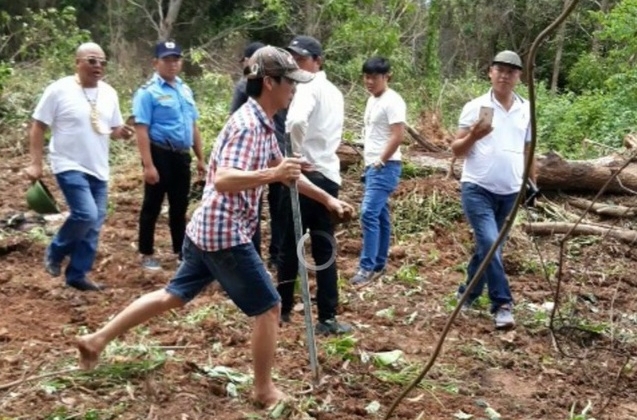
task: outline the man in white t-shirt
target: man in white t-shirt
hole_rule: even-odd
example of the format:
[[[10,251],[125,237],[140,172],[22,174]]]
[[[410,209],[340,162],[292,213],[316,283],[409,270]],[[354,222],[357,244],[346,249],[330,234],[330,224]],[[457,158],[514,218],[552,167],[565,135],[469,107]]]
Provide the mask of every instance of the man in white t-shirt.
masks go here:
[[[286,131],[290,133],[293,152],[302,155],[313,167],[303,172],[309,181],[337,199],[341,183],[340,161],[336,153],[341,141],[344,119],[344,98],[338,88],[327,79],[326,73],[322,70],[323,60],[323,50],[319,41],[309,36],[301,35],[294,37],[286,49],[291,53],[300,68],[315,75],[313,80],[306,84],[299,85],[288,110],[286,121]],[[303,231],[310,230],[312,256],[316,265],[323,268],[316,271],[318,320],[316,331],[321,334],[343,334],[351,331],[351,326],[336,320],[338,301],[338,275],[334,256],[335,250],[333,239],[334,229],[329,210],[321,203],[308,197],[300,196],[300,203]],[[289,322],[294,302],[294,291],[299,265],[291,205],[290,188],[283,188],[278,216],[283,220],[283,234],[278,261],[278,291],[282,299],[281,318],[282,322]]]
[[[76,52],[76,75],[62,78],[47,86],[35,109],[30,134],[30,145],[31,163],[25,170],[27,177],[33,181],[42,177],[42,162],[45,131],[50,128],[52,133],[49,145],[49,158],[52,171],[66,199],[71,213],[46,249],[44,261],[46,271],[54,277],[60,276],[64,259],[68,256],[70,260],[65,270],[66,284],[82,291],[92,290],[99,291],[103,286],[92,282],[85,276],[91,269],[95,258],[100,230],[106,215],[107,203],[107,183],[109,176],[108,149],[109,136],[115,138],[130,138],[134,130],[123,124],[117,94],[111,86],[101,81],[107,62],[102,48],[94,43],[86,43],[79,46]]]
[[[488,93],[471,101],[464,106],[459,121],[459,130],[451,146],[455,156],[465,158],[461,180],[462,190],[462,205],[466,216],[473,229],[476,243],[474,253],[469,263],[467,281],[472,278],[499,234],[522,186],[522,178],[530,137],[530,111],[528,101],[513,93],[522,72],[522,61],[514,51],[503,51],[496,55],[488,72],[492,87]],[[470,294],[465,306],[469,308],[481,294],[486,282],[496,329],[512,328],[515,324],[512,312],[513,300],[502,262],[502,246],[491,259],[485,273]],[[459,295],[465,292],[466,286],[460,285]],[[535,172],[533,168],[529,177],[535,181]]]
[[[391,235],[391,222],[389,208],[389,197],[397,187],[402,169],[400,145],[403,141],[406,118],[406,104],[400,95],[388,86],[391,75],[391,68],[388,60],[381,57],[372,57],[364,63],[362,69],[365,87],[371,95],[367,102],[364,117],[364,156],[365,168],[364,172],[365,188],[361,211],[361,221],[363,233],[363,244],[358,271],[350,281],[353,285],[360,285],[380,277],[385,273]]]

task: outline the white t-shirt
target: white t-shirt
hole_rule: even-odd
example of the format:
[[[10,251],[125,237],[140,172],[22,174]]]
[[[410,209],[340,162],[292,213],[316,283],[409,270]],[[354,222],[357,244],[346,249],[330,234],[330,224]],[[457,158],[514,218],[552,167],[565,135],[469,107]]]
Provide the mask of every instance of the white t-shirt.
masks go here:
[[[379,97],[369,96],[366,106],[364,117],[364,155],[365,165],[370,165],[379,159],[390,139],[391,133],[391,124],[406,123],[406,104],[400,95],[392,89],[388,88]],[[392,156],[388,160],[401,161],[401,156],[400,146]]]
[[[310,161],[320,173],[332,181],[340,185],[342,181],[340,174],[340,161],[336,152],[341,142],[344,119],[344,100],[343,95],[337,87],[328,80],[324,71],[319,71],[315,76],[313,80],[308,83],[297,85],[296,92],[288,110],[286,122],[286,129],[290,134],[294,153],[300,153]]]
[[[123,125],[117,93],[110,85],[101,81],[96,88],[83,88],[76,81],[74,76],[68,76],[58,80],[47,86],[34,111],[32,117],[50,127],[52,135],[49,145],[49,157],[52,170],[54,174],[72,170],[81,171],[104,181],[109,179],[108,151],[110,134],[97,134],[91,126],[91,106],[89,101],[95,101],[99,116],[99,132],[110,133],[112,128]]]
[[[461,178],[461,182],[470,182],[478,185],[495,194],[507,195],[519,192],[524,168],[524,151],[526,143],[530,141],[530,111],[529,102],[516,95],[512,107],[507,112],[490,92],[469,102],[464,106],[459,121],[459,128],[468,128],[478,120],[480,106],[494,107],[493,130],[490,134],[479,140],[471,147],[465,159]]]

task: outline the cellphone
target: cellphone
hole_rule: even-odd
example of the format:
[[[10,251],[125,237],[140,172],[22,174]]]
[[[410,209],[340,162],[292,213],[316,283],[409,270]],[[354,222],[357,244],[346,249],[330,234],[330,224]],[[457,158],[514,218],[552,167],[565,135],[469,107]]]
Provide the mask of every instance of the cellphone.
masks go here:
[[[480,106],[479,116],[479,120],[483,122],[481,123],[488,126],[492,126],[493,121],[494,109],[493,107],[482,106],[481,108]]]

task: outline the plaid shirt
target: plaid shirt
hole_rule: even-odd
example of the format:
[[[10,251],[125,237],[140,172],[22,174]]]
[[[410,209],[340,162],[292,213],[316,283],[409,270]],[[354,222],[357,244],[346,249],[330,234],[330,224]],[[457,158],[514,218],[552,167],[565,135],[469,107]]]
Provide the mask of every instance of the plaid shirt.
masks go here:
[[[223,193],[215,190],[214,183],[217,169],[221,167],[234,168],[245,171],[255,171],[268,168],[268,162],[282,157],[274,133],[273,123],[254,99],[250,98],[246,103],[233,113],[217,138],[208,166],[208,173],[201,203],[194,213],[187,227],[187,236],[203,251],[216,251],[251,242],[258,223],[258,207],[263,186],[234,193]]]

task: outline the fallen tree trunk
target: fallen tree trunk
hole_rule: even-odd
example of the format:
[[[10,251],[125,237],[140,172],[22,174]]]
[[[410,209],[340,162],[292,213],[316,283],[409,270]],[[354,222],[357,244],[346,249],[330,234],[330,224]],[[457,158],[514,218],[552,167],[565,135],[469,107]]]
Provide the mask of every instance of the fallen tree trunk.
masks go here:
[[[621,205],[611,205],[597,202],[592,205],[589,211],[601,216],[618,217],[634,217],[637,213],[637,208],[623,206]],[[567,200],[569,204],[577,208],[585,210],[589,208],[592,202],[588,200],[580,198],[571,198]]]
[[[406,130],[413,139],[423,147],[426,151],[435,153],[444,151],[444,149],[432,143],[427,140],[419,133],[413,128],[407,124],[405,126]]]
[[[570,234],[579,236],[584,235],[608,236],[619,240],[624,243],[632,245],[637,241],[637,231],[626,229],[617,229],[609,227],[595,225],[581,224],[575,227]],[[573,227],[574,223],[548,222],[536,222],[522,225],[522,229],[526,232],[531,234],[542,235],[565,234],[569,232]]]
[[[551,152],[545,155],[536,158],[538,185],[541,189],[548,190],[586,191],[593,192],[598,192],[607,181],[626,161],[627,157],[615,155],[611,155],[591,160],[573,160],[569,161],[564,159],[556,153]],[[637,189],[637,164],[631,162],[622,172],[608,187],[606,191],[610,193],[631,193]]]
[[[621,166],[627,158],[618,154],[590,160],[566,160],[555,153],[551,152],[543,156],[536,156],[537,184],[541,190],[555,190],[589,192],[598,192],[606,182]],[[462,171],[462,160],[452,161],[452,156],[447,152],[442,153],[429,153],[414,155],[408,157],[413,163],[438,172],[447,173],[452,163],[453,165],[455,179],[459,179]],[[637,190],[637,163],[633,162],[626,167],[622,172],[606,189],[606,193],[632,194]]]

